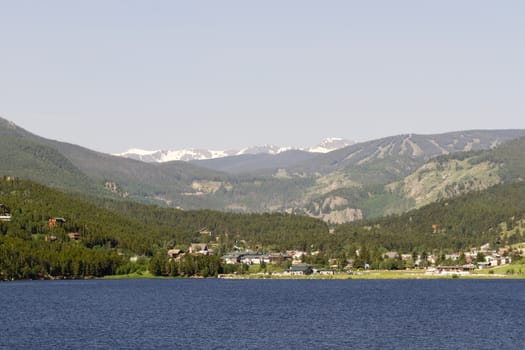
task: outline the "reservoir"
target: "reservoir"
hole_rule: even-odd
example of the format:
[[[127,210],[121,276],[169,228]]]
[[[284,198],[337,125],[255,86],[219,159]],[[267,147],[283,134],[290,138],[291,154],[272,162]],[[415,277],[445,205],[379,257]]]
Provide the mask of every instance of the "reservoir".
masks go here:
[[[0,283],[0,349],[301,349],[523,349],[525,342],[525,280],[314,280],[143,279],[138,280],[25,281]]]

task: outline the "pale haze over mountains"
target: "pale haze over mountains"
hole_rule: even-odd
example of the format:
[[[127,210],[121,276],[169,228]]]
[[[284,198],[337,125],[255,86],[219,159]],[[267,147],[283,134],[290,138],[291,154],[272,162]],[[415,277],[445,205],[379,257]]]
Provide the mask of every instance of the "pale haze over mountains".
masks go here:
[[[125,152],[113,155],[149,162],[155,162],[160,163],[172,161],[186,161],[214,159],[233,156],[263,154],[276,155],[288,151],[297,150],[312,153],[326,153],[352,145],[354,142],[346,139],[333,137],[322,140],[322,142],[315,146],[305,148],[289,147],[285,147],[273,145],[255,146],[245,148],[238,150],[212,150],[189,148],[190,149],[168,150],[154,150],[152,151],[133,148]]]

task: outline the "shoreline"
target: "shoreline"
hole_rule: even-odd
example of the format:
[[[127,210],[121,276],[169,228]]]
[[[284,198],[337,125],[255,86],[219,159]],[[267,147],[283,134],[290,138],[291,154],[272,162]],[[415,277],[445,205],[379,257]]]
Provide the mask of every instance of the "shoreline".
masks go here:
[[[515,274],[477,273],[469,273],[468,275],[450,274],[427,274],[425,270],[420,272],[411,270],[372,270],[349,274],[344,273],[332,275],[311,275],[295,276],[280,274],[265,274],[259,273],[238,275],[240,274],[220,274],[216,277],[184,277],[154,276],[150,274],[135,275],[120,275],[106,276],[100,279],[114,280],[117,279],[217,279],[240,280],[322,280],[403,280],[458,279],[525,279],[525,274]]]
[[[255,274],[237,275],[219,275],[218,279],[246,280],[251,279],[264,279],[287,280],[420,280],[443,279],[495,279],[499,280],[504,279],[525,279],[525,275],[482,274],[457,275],[455,274],[449,275],[434,274],[416,273],[406,273],[402,274],[398,273],[392,273],[388,271],[379,271],[377,272],[349,275],[316,275],[296,276],[274,275],[259,275]]]
[[[92,280],[147,279],[219,279],[242,280],[260,280],[264,279],[283,280],[403,280],[458,279],[525,279],[525,274],[506,274],[490,272],[492,270],[463,274],[447,273],[443,274],[437,273],[429,273],[423,270],[369,270],[367,271],[359,271],[352,274],[342,273],[337,273],[333,275],[323,275],[317,274],[292,276],[280,273],[267,273],[237,274],[220,274],[216,277],[209,277],[193,276],[189,277],[179,276],[174,277],[168,276],[155,276],[148,272],[135,273],[124,275],[111,275],[100,277],[88,276],[81,278],[68,276],[34,279],[34,281]],[[19,279],[21,280],[0,280],[0,282],[23,281],[31,281],[29,280]]]

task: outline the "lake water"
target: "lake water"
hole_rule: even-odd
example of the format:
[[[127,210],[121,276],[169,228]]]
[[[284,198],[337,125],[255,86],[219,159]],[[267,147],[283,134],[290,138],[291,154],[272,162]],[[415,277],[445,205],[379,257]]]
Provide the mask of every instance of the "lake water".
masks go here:
[[[521,349],[525,348],[525,280],[351,280],[341,281],[319,280],[183,280],[162,279],[158,280],[29,281],[0,283],[0,349],[257,349]]]

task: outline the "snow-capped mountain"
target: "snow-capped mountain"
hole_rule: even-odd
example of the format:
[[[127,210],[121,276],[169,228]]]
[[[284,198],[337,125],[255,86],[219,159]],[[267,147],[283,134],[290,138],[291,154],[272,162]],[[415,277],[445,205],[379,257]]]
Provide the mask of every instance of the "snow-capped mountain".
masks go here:
[[[155,162],[159,163],[171,161],[182,161],[203,160],[250,154],[269,154],[273,155],[292,150],[300,150],[315,153],[327,153],[353,144],[354,142],[340,138],[326,138],[319,144],[315,146],[306,148],[288,147],[284,147],[273,145],[256,146],[240,149],[242,150],[216,150],[194,149],[195,148],[176,150],[155,150],[151,151],[134,148],[122,153],[113,155],[154,163]]]
[[[340,138],[326,138],[318,145],[317,145],[304,150],[314,153],[326,153],[339,149],[340,149],[351,145],[355,143],[352,141]]]
[[[238,151],[207,150],[201,149],[192,149],[170,150],[157,150],[151,151],[133,148],[123,153],[113,155],[149,162],[157,162],[159,163],[178,160],[182,161],[201,160],[212,159],[236,155]]]

